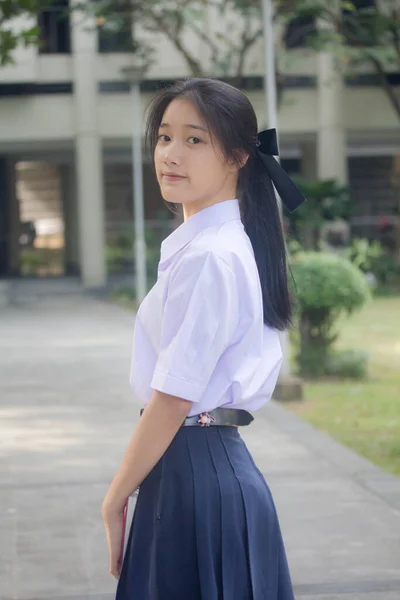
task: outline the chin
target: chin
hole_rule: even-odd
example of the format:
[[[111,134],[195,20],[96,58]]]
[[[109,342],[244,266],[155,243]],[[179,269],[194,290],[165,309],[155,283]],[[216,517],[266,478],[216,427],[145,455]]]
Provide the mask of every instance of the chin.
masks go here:
[[[163,199],[167,202],[177,204],[183,204],[182,194],[171,193],[170,189],[169,191],[161,189],[161,194]]]

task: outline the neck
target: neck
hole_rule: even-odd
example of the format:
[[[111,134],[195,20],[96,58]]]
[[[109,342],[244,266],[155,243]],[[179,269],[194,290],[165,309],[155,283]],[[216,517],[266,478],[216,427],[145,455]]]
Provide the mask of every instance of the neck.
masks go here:
[[[232,195],[224,195],[215,199],[206,201],[198,202],[182,203],[183,207],[183,213],[184,221],[186,221],[195,214],[206,208],[224,201],[231,200],[236,198],[236,192],[233,192]]]

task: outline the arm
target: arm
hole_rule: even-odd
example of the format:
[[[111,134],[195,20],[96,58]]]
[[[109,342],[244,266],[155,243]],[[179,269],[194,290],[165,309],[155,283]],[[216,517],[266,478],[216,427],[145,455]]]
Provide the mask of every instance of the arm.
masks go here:
[[[167,297],[163,311],[162,328],[157,361],[150,386],[154,391],[128,446],[126,453],[103,503],[102,512],[105,521],[111,564],[111,573],[117,577],[119,573],[120,545],[122,534],[122,514],[126,499],[142,482],[165,452],[188,413],[193,403],[200,401],[221,355],[229,344],[236,327],[238,316],[238,295],[235,274],[226,262],[211,251],[194,254],[181,263],[171,275]]]
[[[118,578],[120,573],[121,563],[121,543],[123,528],[123,510],[126,499],[141,483],[160,459],[172,441],[187,415],[192,404],[190,401],[155,390],[148,403],[133,434],[120,466],[110,486],[102,505],[102,514],[105,526],[110,559],[110,573]]]
[[[238,308],[236,277],[231,268],[218,256],[211,252],[201,252],[184,261],[171,277],[168,295],[163,313],[163,321],[158,358],[151,385],[154,391],[129,444],[126,454],[103,503],[103,514],[122,512],[126,498],[137,488],[165,452],[193,404],[201,399],[218,361],[231,339],[236,327]]]
[[[192,403],[186,400],[155,390],[133,434],[121,464],[112,482],[102,506],[103,516],[110,512],[122,513],[126,499],[140,484],[160,459],[170,444],[188,413],[191,407]]]

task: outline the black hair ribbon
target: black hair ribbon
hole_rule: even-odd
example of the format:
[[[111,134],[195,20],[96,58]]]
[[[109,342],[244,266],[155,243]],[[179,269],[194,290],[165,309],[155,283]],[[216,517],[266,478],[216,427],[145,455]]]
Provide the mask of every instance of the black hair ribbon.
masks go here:
[[[279,162],[274,159],[274,156],[278,156],[279,152],[277,138],[276,129],[269,129],[261,132],[257,135],[257,151],[265,167],[267,172],[273,183],[283,203],[290,212],[294,212],[305,200],[304,196],[302,195]]]

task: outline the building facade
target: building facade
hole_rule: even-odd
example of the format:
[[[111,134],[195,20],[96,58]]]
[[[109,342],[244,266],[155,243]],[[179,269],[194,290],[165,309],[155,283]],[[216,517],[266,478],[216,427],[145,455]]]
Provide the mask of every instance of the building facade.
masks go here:
[[[38,15],[43,43],[41,47],[20,48],[15,53],[15,64],[0,69],[0,278],[21,274],[21,254],[26,257],[23,273],[78,274],[86,287],[103,286],[107,278],[106,251],[115,238],[131,230],[133,214],[131,152],[132,125],[132,99],[121,69],[131,64],[132,54],[123,50],[123,39],[102,38],[95,26],[89,28],[77,11],[65,16],[66,0],[60,0],[59,6]],[[367,70],[339,76],[329,53],[315,54],[300,46],[284,52],[291,57],[285,68],[285,88],[279,110],[279,130],[281,158],[288,168],[313,179],[331,178],[350,184],[358,211],[353,226],[363,232],[382,218],[393,218],[399,202],[400,158],[399,120],[383,90]],[[159,85],[190,75],[187,65],[181,54],[167,38],[160,34],[153,39],[158,55],[141,86],[142,112]],[[266,126],[266,100],[263,87],[263,52],[261,40],[254,46],[242,86],[255,107],[261,129]],[[161,200],[149,161],[144,158],[145,216],[150,226],[164,221],[168,213]],[[27,250],[30,246],[41,247],[51,256],[62,256],[61,260],[36,268]],[[197,55],[211,61],[199,39],[188,40]],[[392,73],[391,77],[400,84],[400,74]]]

